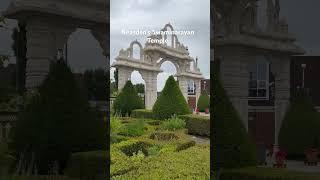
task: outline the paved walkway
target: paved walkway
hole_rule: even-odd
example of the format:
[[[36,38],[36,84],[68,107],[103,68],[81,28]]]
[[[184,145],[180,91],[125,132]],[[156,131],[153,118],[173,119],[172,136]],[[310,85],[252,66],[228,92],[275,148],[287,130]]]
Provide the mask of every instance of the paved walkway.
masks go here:
[[[209,138],[197,136],[189,135],[189,137],[190,139],[195,141],[197,145],[198,144],[210,144],[210,139]]]

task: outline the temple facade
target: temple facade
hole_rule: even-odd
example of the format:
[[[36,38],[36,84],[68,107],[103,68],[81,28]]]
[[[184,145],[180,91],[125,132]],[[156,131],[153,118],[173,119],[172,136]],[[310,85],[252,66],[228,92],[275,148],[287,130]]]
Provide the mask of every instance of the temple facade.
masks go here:
[[[214,2],[213,14],[214,20],[213,28],[214,30],[214,60],[220,60],[220,71],[223,84],[226,91],[235,108],[239,113],[244,124],[252,138],[258,144],[273,145],[277,146],[279,131],[286,111],[289,106],[290,90],[290,60],[292,55],[301,55],[305,53],[303,49],[294,44],[296,39],[288,30],[288,25],[285,19],[280,17],[280,4],[279,0],[218,0]]]

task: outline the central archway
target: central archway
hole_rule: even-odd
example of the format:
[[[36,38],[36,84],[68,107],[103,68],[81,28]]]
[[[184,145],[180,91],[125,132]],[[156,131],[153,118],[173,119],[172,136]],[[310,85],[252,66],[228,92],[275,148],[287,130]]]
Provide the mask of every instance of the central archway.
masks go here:
[[[156,41],[146,41],[144,48],[137,40],[133,41],[127,49],[121,49],[112,66],[118,70],[118,89],[121,90],[124,86],[125,82],[129,79],[132,71],[137,70],[140,72],[145,82],[145,102],[147,110],[152,108],[158,96],[158,92],[162,90],[166,80],[171,75],[175,75],[175,79],[179,82],[179,86],[182,93],[186,100],[189,101],[188,96],[189,96],[190,84],[194,87],[199,87],[198,89],[191,88],[195,92],[194,96],[197,100],[200,95],[200,79],[204,79],[202,75],[195,59],[189,56],[189,52],[187,47],[180,43],[176,35],[174,33],[171,37],[171,44],[163,43],[165,44],[153,43],[163,39],[167,40],[168,36],[165,32],[164,34],[152,35],[147,38],[151,39]],[[140,58],[133,56],[134,49],[133,46],[137,44],[140,49]],[[173,27],[169,24],[166,24],[164,28],[160,31],[173,31]],[[193,81],[194,83],[188,83]]]
[[[160,94],[163,89],[165,85],[166,81],[169,77],[169,76],[173,76],[177,74],[177,69],[175,65],[170,61],[165,61],[160,65],[160,69],[163,71],[157,75],[157,89],[158,95]],[[176,80],[177,80],[176,76],[175,79]]]

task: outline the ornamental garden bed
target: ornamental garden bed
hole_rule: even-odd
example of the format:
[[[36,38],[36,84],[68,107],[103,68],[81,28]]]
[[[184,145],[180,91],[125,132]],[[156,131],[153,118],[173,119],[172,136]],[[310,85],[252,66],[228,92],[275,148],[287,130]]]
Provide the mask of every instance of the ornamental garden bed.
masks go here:
[[[205,179],[209,179],[210,175],[210,144],[200,145],[196,144],[187,133],[188,131],[185,127],[185,121],[177,117],[162,121],[158,121],[154,119],[131,118],[129,123],[123,123],[121,118],[116,117],[112,117],[111,122],[111,133],[118,132],[111,138],[122,139],[121,141],[115,141],[111,139],[112,142],[116,142],[111,144],[111,170],[110,168],[111,179],[135,179],[139,178],[154,179],[184,179],[188,178]],[[115,129],[113,124],[118,124]],[[156,123],[149,123],[151,122],[158,122]],[[134,130],[129,129],[134,128]]]

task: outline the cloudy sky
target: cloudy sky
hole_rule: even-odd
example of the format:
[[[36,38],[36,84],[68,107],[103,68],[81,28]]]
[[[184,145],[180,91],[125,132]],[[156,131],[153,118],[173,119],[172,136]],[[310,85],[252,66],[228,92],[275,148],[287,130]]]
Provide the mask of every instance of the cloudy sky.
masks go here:
[[[144,28],[161,29],[163,25],[169,22],[177,29],[185,29],[202,30],[197,33],[198,37],[193,37],[187,36],[178,38],[181,42],[189,46],[190,53],[193,57],[198,56],[201,70],[205,76],[208,76],[208,66],[203,62],[208,62],[207,51],[201,48],[198,44],[206,44],[208,39],[205,38],[207,28],[201,29],[207,25],[207,15],[209,7],[209,0],[200,0],[196,1],[192,0],[165,0],[112,0],[111,7],[113,9],[111,13],[114,18],[111,23],[122,25],[117,27],[111,26],[113,36],[112,40],[111,61],[121,48],[127,48],[129,44],[132,40],[139,39],[134,37],[130,38],[119,35],[119,28],[129,26],[132,28]],[[320,38],[319,34],[320,30],[320,25],[317,19],[320,15],[319,6],[320,8],[320,0],[281,0],[281,15],[286,18],[289,24],[289,31],[297,37],[297,43],[307,51],[307,55],[320,55]],[[106,63],[106,59],[101,54],[102,51],[97,42],[87,30],[78,30],[69,38],[69,61],[74,71],[82,71],[85,69],[89,69],[101,67],[105,67]],[[10,20],[9,29],[0,29],[0,54],[8,54],[12,55],[11,46],[12,45],[10,28],[14,27],[15,23]],[[0,0],[0,11],[5,10],[11,0]],[[175,71],[171,66],[167,66],[167,71]]]
[[[207,79],[210,75],[209,63],[210,59],[210,0],[203,0],[199,1],[189,0],[120,0],[111,0],[110,13],[111,22],[110,23],[110,39],[111,43],[110,48],[111,64],[118,54],[120,49],[124,49],[128,48],[131,42],[137,39],[144,46],[147,37],[142,35],[132,36],[134,35],[124,35],[120,32],[123,30],[159,30],[163,28],[165,24],[170,23],[175,30],[180,30],[195,31],[195,35],[191,36],[178,36],[179,41],[188,47],[191,57],[198,57],[199,61],[198,62],[200,70]],[[161,69],[165,72],[158,74],[158,91],[161,91],[167,78],[171,75],[177,73],[172,63],[167,62],[162,64]],[[134,72],[131,77],[132,82],[135,84],[144,82],[138,72]]]

